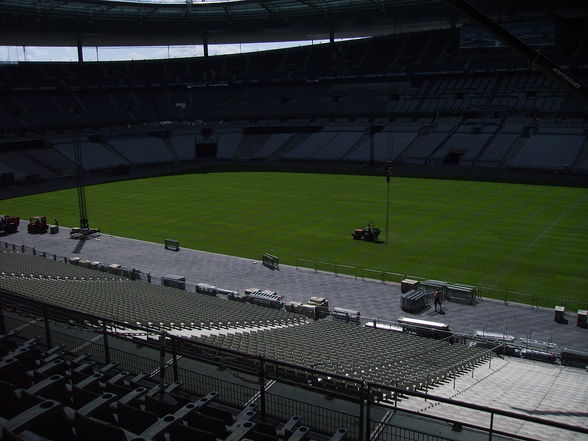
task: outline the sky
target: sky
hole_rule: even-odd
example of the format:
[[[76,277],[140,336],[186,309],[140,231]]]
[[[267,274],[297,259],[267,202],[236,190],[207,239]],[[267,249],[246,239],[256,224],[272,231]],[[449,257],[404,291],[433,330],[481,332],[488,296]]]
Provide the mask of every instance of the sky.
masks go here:
[[[84,47],[83,51],[84,61],[109,61],[159,59],[203,56],[203,47],[199,45],[185,45],[183,46],[119,47]],[[44,47],[0,46],[0,63],[7,63],[29,61],[77,61],[77,47]],[[239,44],[209,45],[209,55],[218,55],[242,53],[315,44],[325,43],[329,40],[311,40],[304,41]],[[138,3],[185,3],[189,1],[195,3],[215,3],[236,1],[240,0],[123,0]],[[341,41],[345,39],[337,39],[334,41]]]
[[[203,47],[199,45],[185,45],[182,46],[119,47],[85,47],[83,51],[84,61],[109,61],[159,59],[203,56]],[[44,47],[0,46],[0,63],[31,61],[77,61],[77,47]],[[218,55],[242,53],[323,43],[329,40],[308,41],[240,44],[209,45],[209,55]],[[134,2],[147,3],[186,3],[186,0],[129,0]],[[225,2],[234,0],[191,0],[200,3],[204,2],[211,3]]]
[[[83,51],[84,61],[107,61],[130,60],[157,59],[203,56],[203,47],[199,45],[187,45],[183,46],[160,46],[138,47],[84,47]],[[77,47],[44,47],[0,46],[0,63],[31,61],[77,61]],[[209,55],[233,54],[307,45],[324,43],[329,40],[314,40],[312,41],[278,42],[270,43],[229,44],[221,45],[209,45]]]

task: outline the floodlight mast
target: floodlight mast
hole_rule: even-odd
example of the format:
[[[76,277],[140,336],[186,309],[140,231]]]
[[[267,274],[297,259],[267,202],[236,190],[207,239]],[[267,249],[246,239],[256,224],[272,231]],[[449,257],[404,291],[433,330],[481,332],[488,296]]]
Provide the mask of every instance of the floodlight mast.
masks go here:
[[[393,164],[391,160],[387,160],[385,163],[385,172],[387,184],[387,197],[386,220],[386,244],[390,243],[389,242],[389,223],[390,201],[390,181],[393,173],[392,168],[392,164]]]
[[[531,47],[526,43],[499,24],[494,21],[482,12],[473,6],[466,0],[446,0],[446,2],[459,12],[476,23],[487,31],[504,44],[512,49],[528,61],[531,66],[535,66],[545,74],[588,101],[588,89],[577,79],[554,63],[542,54]]]
[[[89,230],[89,223],[87,213],[85,190],[84,172],[83,168],[81,146],[80,135],[79,130],[75,132],[73,145],[75,166],[75,182],[77,190],[80,220],[80,224],[79,225],[81,230],[85,231]]]

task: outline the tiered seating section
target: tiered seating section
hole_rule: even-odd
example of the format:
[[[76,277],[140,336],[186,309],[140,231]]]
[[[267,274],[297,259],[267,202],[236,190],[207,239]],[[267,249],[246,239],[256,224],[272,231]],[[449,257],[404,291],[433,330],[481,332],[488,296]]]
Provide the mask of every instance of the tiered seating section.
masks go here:
[[[312,433],[310,428],[301,424],[301,418],[295,415],[283,423],[272,419],[260,419],[255,403],[236,410],[216,403],[218,392],[211,391],[203,396],[195,396],[183,390],[182,382],[160,383],[157,375],[119,370],[117,360],[103,365],[92,360],[88,354],[66,351],[63,346],[41,347],[34,338],[26,340],[18,338],[18,330],[0,336],[0,438],[6,441],[158,441],[162,440],[177,441],[300,441],[317,439],[335,441],[344,440],[346,429],[340,429],[330,437]]]
[[[375,122],[379,130],[373,135],[374,161],[379,162],[391,160],[398,164],[413,164],[433,166],[491,167],[584,173],[588,170],[588,123],[580,119],[556,120],[511,116],[495,119],[439,117],[435,118],[417,118],[409,121],[405,118],[387,119]],[[109,134],[84,137],[81,142],[83,165],[86,170],[107,170],[123,165],[155,164],[198,160],[198,142],[216,145],[216,159],[227,160],[342,162],[367,163],[370,159],[371,138],[368,133],[373,122],[364,117],[353,121],[343,120],[334,122],[299,119],[284,122],[258,121],[254,127],[248,121],[236,121],[219,125],[211,124],[212,134],[204,138],[199,129],[178,126],[151,136],[144,133],[127,133],[123,130]],[[49,146],[43,149],[11,150],[0,151],[0,173],[14,173],[18,181],[30,176],[52,177],[72,175],[74,159],[72,135],[68,140],[64,136],[47,140]]]
[[[167,149],[160,138],[143,136],[134,136],[127,138],[112,138],[107,142],[114,148],[124,157],[136,164],[145,163],[170,162],[173,160],[173,156]]]
[[[114,277],[100,271],[78,267],[28,255],[3,250],[0,254],[0,288],[41,301],[84,313],[153,328],[164,328],[179,331],[244,328],[297,325],[305,322],[305,318],[296,314],[239,302],[225,300],[200,294],[190,293],[177,289]],[[64,272],[58,272],[61,266]]]
[[[364,89],[347,80],[336,80],[340,83],[335,88],[328,82],[290,82],[279,85],[261,83],[253,86],[240,83],[224,87],[188,87],[177,85],[168,85],[151,90],[147,88],[133,89],[123,98],[119,89],[104,89],[102,93],[108,99],[98,105],[93,91],[82,89],[76,92],[50,91],[9,91],[0,106],[0,132],[77,127],[123,126],[148,122],[171,121],[187,121],[200,119],[221,120],[335,116],[398,115],[434,115],[438,113],[489,112],[557,114],[561,112],[581,114],[588,111],[588,104],[574,99],[560,86],[537,72],[520,73],[440,74],[410,82],[405,78],[392,78],[385,82],[363,77]],[[492,88],[468,89],[468,83],[474,80],[493,84]],[[33,93],[36,101],[44,102],[43,106],[27,107],[23,105]]]
[[[477,50],[458,48],[459,31],[442,30],[373,38],[250,54],[168,60],[86,63],[21,63],[0,65],[3,95],[0,99],[0,132],[77,127],[122,126],[146,122],[280,118],[285,117],[347,115],[357,116],[400,114],[426,114],[466,112],[586,113],[588,105],[539,72],[530,71],[526,61],[504,48]],[[578,48],[572,53],[566,53],[556,46],[542,48],[542,52],[557,62],[570,67],[578,78],[585,81],[585,60],[588,55],[588,44],[573,42]],[[567,31],[562,23],[561,35]]]
[[[116,166],[123,163],[124,159],[107,149],[100,143],[88,141],[81,142],[82,162],[82,166],[86,169],[92,170],[95,169],[102,169]],[[58,140],[53,147],[73,162],[75,161],[72,140],[65,142],[62,140]]]
[[[391,160],[399,164],[413,164],[437,166],[448,165],[467,167],[493,167],[583,173],[587,172],[588,142],[588,123],[578,119],[560,120],[540,120],[523,117],[510,117],[495,119],[440,118],[417,118],[412,122],[401,118],[379,121],[380,130],[373,135],[374,161],[379,162]],[[153,163],[168,163],[174,161],[195,161],[198,157],[197,142],[216,143],[216,158],[220,160],[295,161],[331,161],[365,163],[370,161],[370,121],[363,119],[331,123],[299,119],[285,122],[258,121],[253,131],[247,121],[231,123],[231,127],[211,125],[212,135],[204,138],[199,129],[179,128],[164,132],[164,136],[149,136],[141,133],[124,135],[124,131],[100,137],[100,141],[91,141],[84,137],[81,143],[83,164],[85,170],[103,170],[122,165],[126,166]],[[74,161],[72,135],[67,142],[63,136],[49,141],[50,147],[42,149],[0,151],[0,173],[13,173],[18,181],[32,175],[46,177],[71,175]]]
[[[238,333],[213,335],[199,338],[198,340],[210,344],[244,352],[262,355],[271,359],[281,360],[321,370],[390,386],[396,386],[412,390],[442,381],[449,376],[463,371],[474,366],[486,357],[484,351],[462,345],[415,336],[368,328],[362,328],[355,325],[330,321],[318,321],[307,325],[266,331],[262,330]]]
[[[527,62],[505,48],[459,49],[460,29],[384,36],[335,43],[334,47],[329,44],[316,45],[257,53],[209,57],[149,61],[101,62],[99,66],[88,63],[27,63],[0,69],[2,83],[11,88],[24,88],[34,86],[41,88],[100,88],[114,85],[122,90],[124,86],[178,84],[196,84],[206,82],[270,82],[313,78],[362,77],[375,77],[392,73],[411,72],[416,68],[423,72],[476,71],[492,68],[528,69]],[[544,46],[541,51],[558,63],[572,66],[582,64],[588,51],[588,43],[578,36],[586,27],[586,17],[573,27],[564,20],[559,25],[557,46]],[[460,90],[479,90],[492,91],[495,85],[493,81],[472,78],[462,81],[449,81],[442,87]],[[108,100],[101,92],[95,91],[92,100],[95,107],[108,106]],[[509,86],[516,92],[525,81],[513,80]],[[40,104],[32,97],[26,101],[29,107],[36,107]],[[125,93],[120,93],[120,102],[128,104],[130,100]],[[181,102],[174,94],[171,101],[174,105]],[[539,81],[532,86],[540,88],[544,85]],[[383,62],[382,54],[387,54]]]
[[[133,281],[90,269],[4,250],[0,255],[0,289],[30,299],[64,308],[74,313],[81,313],[126,324],[130,328],[137,325],[143,328],[165,330],[172,335],[192,337],[200,342],[274,360],[284,361],[347,377],[369,381],[382,385],[397,386],[412,390],[431,385],[474,366],[488,356],[488,351],[453,343],[450,338],[441,341],[405,334],[400,334],[326,320],[309,322],[303,316],[281,310],[217,298],[173,288]]]
[[[585,173],[588,169],[587,123],[588,104],[540,72],[529,70],[527,63],[505,48],[459,49],[459,31],[442,30],[359,40],[250,54],[169,60],[87,63],[21,63],[0,65],[3,92],[0,101],[0,173],[11,173],[19,180],[71,175],[73,156],[69,129],[88,128],[91,136],[82,136],[83,166],[90,171],[137,165],[199,160],[198,142],[213,143],[217,148],[201,156],[225,160],[267,160],[364,162],[370,160],[370,141],[365,132],[373,121],[385,127],[374,136],[374,160],[392,160],[403,164],[479,166]],[[568,29],[562,21],[554,46],[541,48],[543,53],[565,66],[584,83],[588,77],[584,60],[588,55],[588,44],[570,37],[573,29],[585,30],[585,17]],[[45,147],[27,151],[21,150],[19,142],[32,136]],[[214,130],[212,135],[203,136],[196,122]],[[267,129],[263,131],[246,131],[250,127]]]

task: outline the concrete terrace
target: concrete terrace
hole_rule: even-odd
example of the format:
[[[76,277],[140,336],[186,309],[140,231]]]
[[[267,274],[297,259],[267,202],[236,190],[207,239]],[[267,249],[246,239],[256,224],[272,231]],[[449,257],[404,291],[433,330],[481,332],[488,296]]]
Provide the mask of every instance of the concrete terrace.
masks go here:
[[[18,233],[2,238],[4,242],[26,246],[68,257],[77,256],[107,264],[116,263],[150,273],[157,278],[168,273],[185,276],[188,283],[207,282],[226,289],[241,290],[251,287],[275,290],[287,301],[306,301],[311,296],[320,296],[328,299],[331,306],[360,310],[363,317],[376,317],[382,320],[395,320],[401,316],[409,316],[448,323],[454,332],[470,333],[476,330],[504,333],[518,337],[557,343],[557,349],[570,348],[588,351],[588,330],[577,327],[575,314],[567,313],[569,324],[564,325],[553,322],[554,310],[512,303],[506,305],[501,301],[486,299],[474,306],[448,302],[444,303],[445,315],[441,316],[431,308],[417,315],[408,314],[400,309],[400,284],[353,278],[282,265],[279,270],[271,270],[261,265],[260,261],[182,248],[179,252],[165,250],[163,244],[159,244],[103,234],[95,239],[88,240],[83,243],[69,238],[69,229],[62,227],[57,235],[28,235],[22,224]]]

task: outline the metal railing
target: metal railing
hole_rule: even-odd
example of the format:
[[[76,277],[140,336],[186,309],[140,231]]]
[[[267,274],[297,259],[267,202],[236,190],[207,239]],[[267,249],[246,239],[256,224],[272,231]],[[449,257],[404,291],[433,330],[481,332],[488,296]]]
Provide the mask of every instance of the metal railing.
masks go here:
[[[433,435],[417,431],[417,430],[392,425],[385,422],[370,420],[371,428],[371,439],[382,440],[432,441],[451,441],[451,439],[437,435]]]
[[[266,395],[267,414],[276,419],[285,421],[293,415],[303,416],[302,420],[304,424],[310,426],[314,430],[322,433],[331,434],[335,432],[338,428],[345,428],[347,431],[346,439],[360,439],[359,427],[360,419],[357,415],[351,414],[336,410],[317,406],[312,404],[267,392]]]
[[[427,278],[403,273],[397,273],[388,271],[372,269],[301,258],[297,258],[295,268],[305,270],[312,270],[316,272],[332,273],[336,276],[348,276],[364,280],[370,280],[384,283],[399,283],[405,279],[410,279],[420,281],[428,280]],[[567,310],[574,311],[588,308],[588,302],[584,302],[562,296],[553,297],[549,297],[490,287],[477,286],[478,297],[483,298],[485,297],[503,301],[506,306],[512,303],[526,304],[534,308],[544,307],[548,308],[552,308],[556,306],[565,306]]]
[[[374,270],[309,260],[298,259],[299,263],[314,263],[311,268],[315,271],[327,271],[339,276],[349,276],[377,281],[383,283],[402,280],[406,278],[423,281],[422,277],[390,272]],[[580,309],[588,309],[588,304],[583,304],[563,298],[549,298],[508,291],[503,291],[491,288],[478,288],[478,292],[485,295],[492,293],[491,297],[502,299],[507,306],[511,302],[527,304],[534,308],[538,307],[543,303],[551,302],[550,305],[563,305],[567,308],[571,306]],[[0,241],[0,248],[21,253],[33,255],[50,260],[68,263],[70,259],[54,253],[50,253],[31,247]],[[128,268],[123,268],[124,274],[132,280],[162,285],[162,277],[157,277],[139,270]],[[527,341],[509,344],[515,352],[530,349],[544,350]],[[368,321],[397,325],[395,321],[384,320],[379,318],[373,318],[365,316],[361,316],[358,324],[364,324]],[[453,333],[453,341],[461,340],[465,344],[472,335]],[[196,285],[186,282],[185,290],[192,292],[196,291]],[[427,333],[423,332],[418,335],[436,338],[434,330]],[[514,355],[513,350],[502,352]],[[103,269],[109,268],[107,264],[102,264]],[[329,309],[322,311],[327,314],[331,313]],[[65,311],[65,315],[73,313]],[[552,352],[548,347],[548,352]]]
[[[348,265],[298,258],[296,260],[296,269],[310,269],[316,272],[324,272],[331,273],[337,276],[350,276],[358,279],[379,281],[383,283],[392,282],[398,283],[407,278],[421,281],[426,279],[424,278],[410,275],[379,270],[369,269]]]
[[[164,366],[156,361],[161,349],[157,340],[149,337],[159,335],[162,331],[133,327],[144,332],[145,339],[132,338],[132,345],[140,346],[153,354],[154,359],[138,355],[126,350],[110,348],[109,340],[131,338],[126,334],[117,335],[107,330],[129,328],[126,324],[80,313],[67,315],[67,310],[0,291],[1,332],[20,328],[19,335],[26,337],[36,336],[48,347],[62,343],[69,353],[91,352],[99,362],[118,361],[121,367],[134,373],[148,371],[154,379],[163,372],[166,382],[182,380],[187,390],[199,395],[215,390],[225,396],[224,402],[241,409],[247,402],[258,402],[260,414],[277,416],[302,414],[315,431],[331,432],[342,426],[350,430],[346,439],[362,441],[372,440],[370,432],[377,425],[380,429],[380,441],[392,441],[399,434],[405,439],[423,441],[446,440],[411,428],[403,428],[388,421],[373,419],[376,413],[395,412],[412,413],[396,400],[399,395],[469,409],[480,414],[477,425],[462,423],[486,434],[491,441],[494,434],[505,434],[514,439],[528,439],[521,435],[498,431],[495,422],[496,417],[516,420],[517,428],[527,423],[539,425],[546,430],[560,430],[588,436],[588,428],[580,427],[429,394],[427,389],[423,392],[379,384],[316,369],[222,348],[192,340],[163,334],[165,361]],[[346,413],[272,392],[267,384],[271,381],[344,401],[356,409],[356,413]],[[220,366],[241,381],[229,381],[204,375],[196,370],[177,367],[178,355],[186,358]],[[338,387],[331,389],[317,386],[317,378],[328,379]],[[455,421],[419,413],[420,417],[451,424]],[[171,363],[173,368],[162,369]]]
[[[155,276],[150,273],[134,268],[123,266],[115,272],[109,269],[109,263],[102,262],[99,268],[88,267],[88,268],[119,276],[126,277],[132,280],[159,285],[164,285],[163,280],[163,276]],[[7,250],[36,256],[50,260],[58,261],[66,264],[70,263],[71,258],[53,253],[45,252],[34,247],[30,247],[25,245],[19,245],[7,242],[0,241],[0,250],[4,249]],[[195,292],[196,288],[196,283],[185,282],[184,289],[188,291]],[[230,287],[222,287],[229,291],[239,291]]]
[[[331,273],[337,276],[347,276],[359,279],[375,281],[383,283],[399,283],[405,279],[423,281],[427,279],[420,276],[366,268],[307,259],[296,258],[296,269],[308,269],[317,272]],[[588,309],[588,302],[584,302],[562,296],[554,297],[549,297],[490,287],[477,286],[478,297],[482,299],[485,297],[503,301],[506,306],[511,303],[526,304],[533,308],[563,306],[569,311]],[[70,258],[53,253],[49,253],[32,247],[0,241],[0,248],[27,254],[35,255],[47,259],[68,263]],[[116,275],[121,275],[137,281],[162,285],[162,278],[133,268],[122,267],[121,271]],[[194,292],[196,288],[195,283],[185,282],[185,290]],[[232,287],[222,287],[229,290],[238,291]]]

